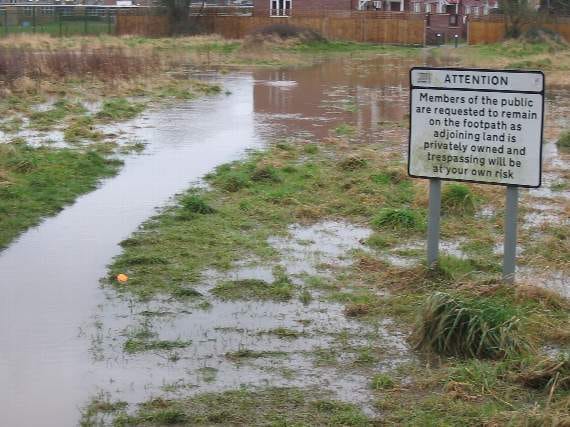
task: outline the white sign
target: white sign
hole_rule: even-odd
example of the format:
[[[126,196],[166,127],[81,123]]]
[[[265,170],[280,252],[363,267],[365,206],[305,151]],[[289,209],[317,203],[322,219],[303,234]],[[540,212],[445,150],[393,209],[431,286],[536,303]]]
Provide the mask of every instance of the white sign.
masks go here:
[[[542,72],[499,71],[469,69],[446,69],[420,67],[411,69],[410,132],[408,170],[411,177],[466,181],[528,187],[539,187],[541,183],[544,97],[544,76]]]

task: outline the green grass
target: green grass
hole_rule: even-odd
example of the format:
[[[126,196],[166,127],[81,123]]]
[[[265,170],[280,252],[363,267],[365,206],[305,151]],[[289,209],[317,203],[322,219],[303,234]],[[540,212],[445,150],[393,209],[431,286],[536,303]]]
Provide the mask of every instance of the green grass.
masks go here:
[[[372,43],[365,43],[345,41],[313,41],[301,43],[286,49],[294,52],[316,54],[354,53],[362,52],[385,53],[390,53],[404,55],[416,55],[419,51],[419,49],[408,46],[391,46]]]
[[[556,143],[559,148],[565,150],[570,150],[570,132],[568,131],[562,133]]]
[[[22,143],[0,144],[0,248],[4,248],[13,239],[28,227],[38,224],[43,217],[54,215],[78,196],[94,189],[101,178],[115,175],[122,163],[117,160],[108,160],[91,151],[84,152],[68,149],[34,148]]]
[[[191,341],[186,341],[178,339],[176,340],[150,340],[142,338],[130,338],[123,344],[123,350],[127,353],[131,354],[136,353],[150,351],[165,351],[183,348],[185,348],[191,345]]]
[[[114,99],[105,100],[100,111],[96,115],[97,119],[105,121],[114,121],[114,122],[127,120],[135,117],[145,109],[145,105],[142,103],[133,103],[123,98],[112,98]]]
[[[268,238],[285,233],[289,224],[319,215],[343,217],[362,223],[370,222],[384,200],[389,199],[393,206],[404,206],[414,196],[415,190],[408,180],[397,182],[378,183],[368,179],[379,166],[373,161],[359,161],[360,156],[351,156],[350,172],[340,167],[343,161],[319,151],[307,158],[303,145],[280,143],[265,153],[252,153],[244,161],[223,165],[205,178],[212,186],[207,190],[191,190],[180,198],[179,202],[145,223],[141,230],[133,235],[124,246],[125,252],[116,259],[111,268],[110,278],[122,273],[130,275],[129,283],[119,289],[147,298],[157,293],[172,293],[178,287],[197,281],[204,268],[229,269],[234,262],[251,257],[259,258],[262,262],[274,259],[276,252],[268,242]],[[270,284],[254,281],[218,283],[214,292],[217,296],[228,299],[249,298],[274,299],[290,299],[297,291],[286,281]],[[420,229],[422,220],[414,212],[412,216]],[[398,232],[402,235],[415,232],[404,227]],[[146,261],[147,257],[163,260],[160,264]],[[353,188],[347,192],[347,185]]]
[[[424,229],[425,225],[423,217],[416,211],[408,208],[382,208],[372,220],[372,224],[374,228],[380,230],[384,229],[393,230],[407,230],[420,231]]]
[[[500,58],[522,58],[530,56],[543,54],[552,52],[553,47],[550,44],[542,43],[508,42],[510,43],[504,43],[486,44],[473,47],[469,47],[483,57]]]
[[[488,298],[464,298],[441,292],[437,292],[427,298],[417,323],[415,333],[416,347],[443,355],[465,357],[494,358],[504,358],[518,355],[529,350],[530,346],[526,338],[520,334],[520,313],[505,301]]]
[[[456,183],[445,184],[442,194],[441,204],[443,212],[448,214],[463,215],[473,215],[477,205],[477,199],[467,185]]]
[[[247,279],[225,282],[221,283],[210,291],[215,295],[224,300],[253,299],[266,300],[285,301],[291,299],[294,293],[294,287],[290,282],[288,278],[284,277],[270,283],[255,279]]]
[[[370,384],[370,388],[374,390],[381,390],[390,389],[394,387],[395,383],[392,377],[384,373],[380,373],[373,376]]]
[[[353,136],[356,132],[356,128],[352,125],[344,123],[339,125],[334,129],[334,133],[338,136],[344,136],[348,137]]]
[[[90,116],[81,116],[73,118],[73,119],[64,130],[64,137],[65,141],[73,143],[83,141],[83,140],[98,141],[103,138],[103,134],[99,131],[95,129],[95,124],[94,119]]]
[[[175,400],[158,399],[146,402],[136,414],[132,415],[123,414],[118,417],[115,424],[121,426],[178,424],[219,426],[236,425],[259,426],[306,426],[310,425],[331,426],[354,426],[363,427],[372,425],[372,421],[354,405],[332,400],[328,394],[316,389],[280,388],[271,388],[257,391],[245,389],[214,393],[201,394],[190,398]]]
[[[20,26],[9,25],[6,29],[0,25],[0,32],[6,31],[6,34],[34,34],[32,33],[47,34],[53,36],[66,36],[89,35],[113,34],[115,30],[115,26],[114,23],[100,22],[89,20],[86,27],[82,20],[76,21],[68,21],[45,23],[42,24],[38,23],[35,28],[31,25],[26,27]],[[28,21],[31,22],[31,16]]]

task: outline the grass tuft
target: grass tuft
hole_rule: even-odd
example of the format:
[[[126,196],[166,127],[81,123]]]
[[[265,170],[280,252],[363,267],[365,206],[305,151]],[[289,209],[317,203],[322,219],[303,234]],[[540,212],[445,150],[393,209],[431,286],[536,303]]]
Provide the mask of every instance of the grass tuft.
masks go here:
[[[418,231],[424,229],[424,223],[423,219],[418,212],[408,208],[383,208],[372,220],[373,228],[380,229],[390,228],[400,230],[407,230]]]
[[[383,373],[379,373],[374,375],[372,379],[370,384],[370,388],[374,390],[383,390],[390,389],[394,388],[395,384],[393,379],[388,375]]]
[[[556,144],[560,149],[569,150],[570,150],[570,131],[564,131],[560,136]]]
[[[101,110],[95,115],[98,119],[106,121],[118,121],[127,120],[135,117],[145,109],[145,105],[141,103],[132,103],[123,98],[113,98],[115,99],[106,100],[103,104]]]
[[[459,215],[472,215],[475,211],[477,202],[475,197],[467,185],[456,183],[452,183],[445,186],[442,195],[442,209],[444,213]]]
[[[517,355],[529,350],[530,346],[526,339],[519,333],[520,320],[515,311],[507,305],[489,298],[477,298],[467,299],[441,292],[436,292],[427,298],[421,312],[414,331],[414,339],[416,348],[426,350],[440,355],[497,359]]]
[[[131,354],[148,351],[157,350],[162,350],[166,351],[176,349],[188,347],[191,343],[191,341],[175,340],[149,340],[138,338],[130,338],[123,344],[123,350],[127,353]]]
[[[205,215],[208,214],[212,214],[216,212],[216,210],[208,205],[200,195],[191,194],[186,196],[181,199],[181,204],[185,211],[193,213]]]

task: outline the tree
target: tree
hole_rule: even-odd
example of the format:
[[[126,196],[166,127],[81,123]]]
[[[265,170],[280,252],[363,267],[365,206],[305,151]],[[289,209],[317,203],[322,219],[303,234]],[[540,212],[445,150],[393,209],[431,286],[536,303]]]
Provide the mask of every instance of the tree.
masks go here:
[[[161,4],[166,10],[170,23],[172,32],[178,34],[187,32],[189,30],[188,25],[189,24],[190,8],[192,0],[161,0]],[[205,5],[205,0],[201,2],[201,11]]]
[[[541,9],[550,14],[555,15],[570,15],[570,0],[543,0],[541,5]]]
[[[536,10],[531,5],[528,0],[499,0],[499,11],[505,16],[506,36],[510,38],[518,38],[522,33],[525,25],[529,24],[536,18],[537,14]]]

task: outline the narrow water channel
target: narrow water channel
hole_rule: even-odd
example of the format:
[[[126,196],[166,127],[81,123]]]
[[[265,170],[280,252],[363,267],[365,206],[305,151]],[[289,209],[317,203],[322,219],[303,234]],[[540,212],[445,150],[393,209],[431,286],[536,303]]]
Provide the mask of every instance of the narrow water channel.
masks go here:
[[[78,408],[85,400],[98,378],[91,365],[88,342],[80,330],[104,300],[99,281],[112,257],[120,251],[119,242],[124,239],[173,195],[183,190],[217,165],[236,159],[248,148],[254,148],[262,142],[255,123],[253,108],[253,80],[250,74],[238,74],[222,79],[219,83],[233,93],[151,112],[130,125],[134,133],[150,144],[144,154],[126,158],[124,169],[117,177],[104,181],[98,190],[82,197],[55,217],[47,219],[39,226],[28,231],[0,255],[0,285],[3,296],[0,305],[0,399],[1,425],[24,426],[42,425],[65,426],[74,425],[78,419]]]

